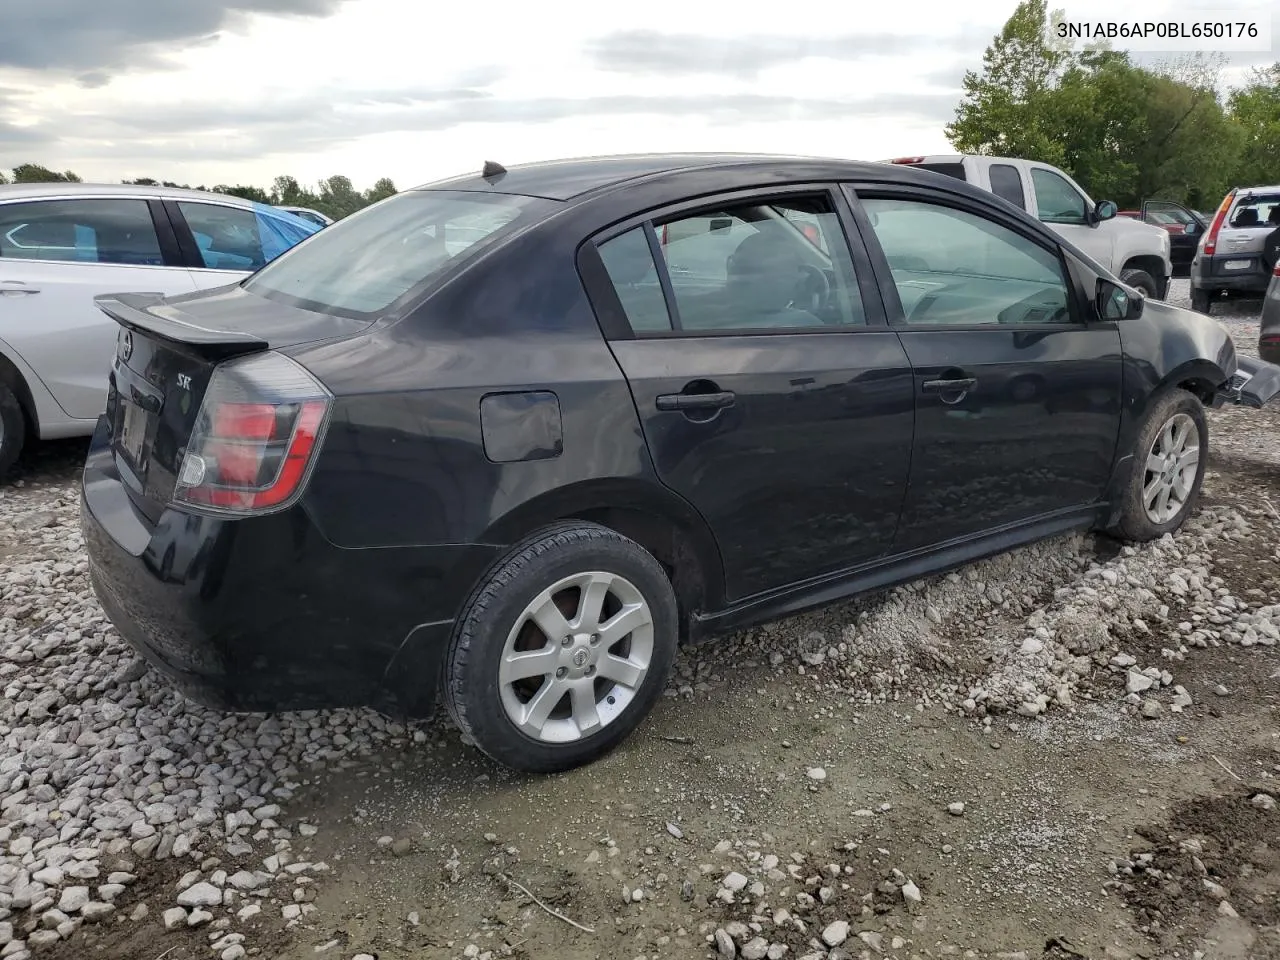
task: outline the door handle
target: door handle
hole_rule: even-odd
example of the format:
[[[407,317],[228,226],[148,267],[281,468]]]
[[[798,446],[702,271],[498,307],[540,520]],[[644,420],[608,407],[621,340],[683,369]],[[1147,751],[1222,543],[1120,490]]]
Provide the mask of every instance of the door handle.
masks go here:
[[[655,401],[657,409],[665,411],[680,411],[702,409],[722,409],[733,405],[737,399],[732,390],[708,393],[683,393],[658,395]]]
[[[0,294],[7,295],[23,295],[36,294],[40,292],[40,288],[27,286],[19,281],[6,281],[0,284]]]
[[[926,392],[949,393],[969,390],[977,384],[977,378],[968,378],[942,379],[923,381],[922,390]]]

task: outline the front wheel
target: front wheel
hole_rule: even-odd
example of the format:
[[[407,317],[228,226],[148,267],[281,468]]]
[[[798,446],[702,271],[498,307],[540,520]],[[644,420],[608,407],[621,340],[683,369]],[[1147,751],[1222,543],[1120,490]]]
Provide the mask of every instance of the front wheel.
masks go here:
[[[593,762],[613,749],[639,725],[660,696],[677,647],[678,619],[675,594],[663,568],[643,547],[612,530],[594,523],[574,522],[552,527],[515,548],[473,594],[457,624],[445,669],[445,703],[456,724],[483,752],[506,766],[529,772],[555,772]]]
[[[1149,273],[1140,269],[1130,268],[1122,271],[1120,275],[1121,281],[1130,286],[1141,290],[1147,299],[1157,299],[1158,289],[1156,282]]]
[[[1199,496],[1208,454],[1208,427],[1202,404],[1193,394],[1181,389],[1175,389],[1152,401],[1137,437],[1134,468],[1124,495],[1119,531],[1127,539],[1138,541],[1152,540],[1178,529],[1193,510]]]
[[[1199,312],[1206,315],[1210,315],[1212,306],[1212,299],[1209,291],[1192,288],[1191,295],[1191,306],[1194,311]]]

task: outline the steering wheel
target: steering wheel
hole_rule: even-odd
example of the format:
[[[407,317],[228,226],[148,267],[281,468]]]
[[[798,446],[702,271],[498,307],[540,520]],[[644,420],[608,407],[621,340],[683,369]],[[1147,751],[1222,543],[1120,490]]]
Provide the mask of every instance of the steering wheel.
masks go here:
[[[812,264],[802,263],[800,269],[804,276],[797,284],[793,305],[801,309],[807,310],[817,315],[827,302],[830,292],[830,283],[824,271]]]

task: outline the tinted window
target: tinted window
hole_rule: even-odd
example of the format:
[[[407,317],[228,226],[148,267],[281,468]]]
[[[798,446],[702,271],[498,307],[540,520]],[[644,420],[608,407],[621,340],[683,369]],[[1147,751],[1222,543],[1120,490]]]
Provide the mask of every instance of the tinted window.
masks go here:
[[[890,264],[908,324],[1069,323],[1067,284],[1059,258],[1039,245],[984,217],[936,204],[901,199],[869,199],[863,201],[874,230]]]
[[[599,253],[633,331],[671,330],[671,322],[644,227],[639,226],[600,245]]]
[[[825,196],[773,202],[734,205],[655,223],[662,259],[673,289],[679,327],[688,332],[741,329],[820,328],[830,325],[860,325],[866,322],[849,252],[834,211]],[[648,329],[662,315],[650,307],[632,321],[635,329]],[[629,247],[639,256],[638,243]],[[644,303],[653,303],[650,292]]]
[[[252,209],[189,201],[179,201],[178,206],[193,235],[204,267],[237,271],[254,271],[316,231],[313,225],[296,217],[276,215]]]
[[[1274,227],[1280,224],[1280,194],[1254,194],[1245,196],[1238,201],[1230,216],[1229,224],[1233,227]]]
[[[554,201],[506,194],[488,194],[431,190],[408,190],[344,218],[316,233],[309,241],[271,263],[244,284],[246,290],[340,315],[364,316],[382,311],[427,281],[557,206]]]
[[[933,163],[931,164],[921,164],[915,165],[922,169],[928,170],[962,180],[967,179],[963,164],[959,163]]]
[[[77,199],[38,201],[0,205],[0,257],[8,258],[157,266],[164,262],[147,202],[139,199]]]
[[[1007,164],[995,164],[990,167],[989,173],[992,192],[996,195],[1024,210],[1026,209],[1025,198],[1020,172],[1014,167]]]
[[[1081,224],[1086,222],[1086,203],[1084,197],[1061,176],[1049,170],[1033,167],[1031,171],[1032,181],[1036,196],[1039,219],[1045,222],[1068,224]]]

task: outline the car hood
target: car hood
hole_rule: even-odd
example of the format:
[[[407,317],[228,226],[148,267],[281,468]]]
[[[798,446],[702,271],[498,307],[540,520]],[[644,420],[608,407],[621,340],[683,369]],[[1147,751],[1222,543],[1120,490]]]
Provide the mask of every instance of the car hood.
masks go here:
[[[1220,371],[1219,383],[1229,379],[1238,366],[1234,344],[1225,327],[1210,316],[1160,301],[1147,299],[1141,316],[1119,323],[1121,336],[1127,356],[1149,360],[1160,369],[1170,372],[1189,362],[1208,362]]]

